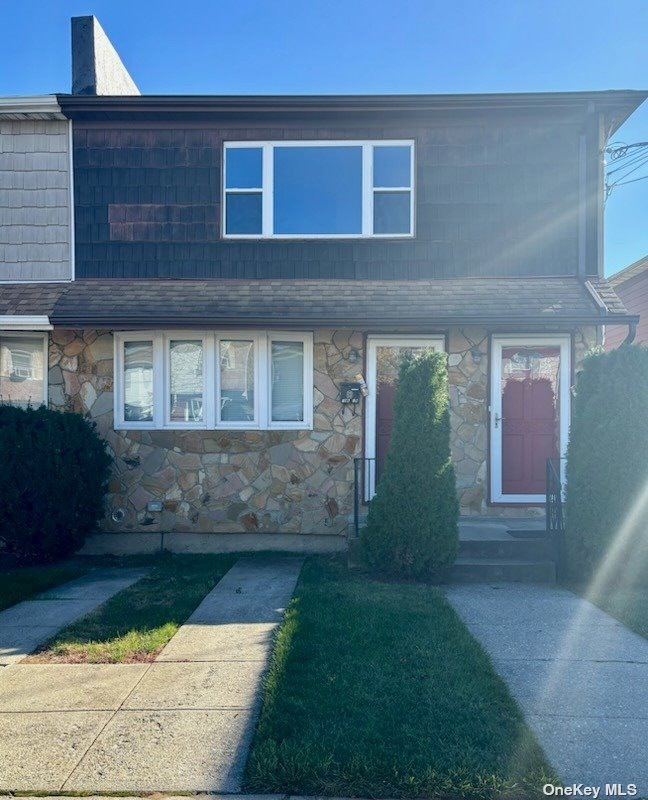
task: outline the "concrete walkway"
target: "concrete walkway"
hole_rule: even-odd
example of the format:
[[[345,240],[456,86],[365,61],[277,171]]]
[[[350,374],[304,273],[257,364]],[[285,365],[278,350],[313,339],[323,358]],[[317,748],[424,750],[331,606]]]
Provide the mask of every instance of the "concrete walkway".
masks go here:
[[[25,664],[8,667],[0,673],[0,791],[141,792],[238,792],[260,705],[260,690],[275,631],[296,584],[302,561],[295,558],[243,558],[227,573],[168,644],[155,662],[148,664],[106,665]]]
[[[126,588],[147,574],[148,570],[115,568],[111,569],[94,570],[76,579],[47,591],[0,612],[0,666],[5,666],[19,662],[39,645],[54,636],[59,630],[88,613],[120,591]]]
[[[590,786],[601,786],[601,797],[607,783],[636,784],[639,796],[648,796],[648,641],[590,603],[564,589],[554,587],[512,584],[478,584],[447,588],[447,597],[472,633],[484,646],[518,702],[550,761],[565,784],[580,783]]]

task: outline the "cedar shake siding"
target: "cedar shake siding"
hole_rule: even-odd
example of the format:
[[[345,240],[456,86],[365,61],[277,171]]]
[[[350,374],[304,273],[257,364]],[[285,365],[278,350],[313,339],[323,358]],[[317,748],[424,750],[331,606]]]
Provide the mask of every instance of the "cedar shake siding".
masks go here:
[[[69,122],[65,120],[41,119],[3,119],[0,107],[0,281],[44,281],[67,280],[71,279],[71,238]]]
[[[586,101],[562,107],[492,107],[412,111],[383,99],[379,110],[336,110],[312,111],[305,109],[262,115],[236,108],[225,113],[213,98],[214,110],[195,112],[174,109],[171,98],[158,98],[162,110],[147,110],[155,98],[117,99],[58,97],[66,114],[74,120],[74,148],[77,276],[81,278],[262,279],[418,279],[425,278],[598,275],[598,192],[590,190],[599,178],[599,123],[616,124],[622,111],[588,114]],[[237,240],[221,238],[223,142],[313,140],[386,140],[414,140],[415,154],[415,233],[408,239]],[[579,215],[579,203],[588,198],[584,212]]]

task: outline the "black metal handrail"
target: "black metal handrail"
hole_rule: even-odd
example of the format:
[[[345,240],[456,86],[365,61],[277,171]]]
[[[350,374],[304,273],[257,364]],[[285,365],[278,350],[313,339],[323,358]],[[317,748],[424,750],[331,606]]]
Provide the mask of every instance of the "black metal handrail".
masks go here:
[[[565,546],[564,539],[565,527],[563,507],[563,487],[561,479],[561,473],[560,462],[565,459],[547,459],[546,464],[546,532],[553,544],[556,562],[557,575],[561,578],[565,570]]]
[[[358,457],[354,459],[354,537],[359,538],[360,522],[360,507],[368,505],[372,491],[375,487],[375,478],[376,458]]]

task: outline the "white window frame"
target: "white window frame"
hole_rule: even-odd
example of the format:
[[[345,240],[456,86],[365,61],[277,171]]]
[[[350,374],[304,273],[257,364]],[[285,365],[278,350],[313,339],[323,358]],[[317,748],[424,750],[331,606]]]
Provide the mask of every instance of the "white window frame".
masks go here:
[[[268,335],[267,342],[267,354],[266,358],[267,370],[266,382],[267,390],[266,400],[267,420],[267,428],[273,430],[289,430],[297,427],[311,429],[313,425],[313,341],[312,334],[296,334],[275,332]],[[272,421],[272,343],[277,341],[292,342],[301,342],[303,346],[304,361],[303,372],[303,392],[304,418],[303,422],[283,421]]]
[[[207,422],[212,416],[210,405],[213,401],[215,395],[207,388],[214,385],[214,342],[212,337],[200,332],[188,330],[167,332],[163,334],[164,382],[164,427],[171,429],[207,429]],[[203,420],[199,422],[171,421],[171,373],[170,342],[179,341],[198,341],[202,342],[203,364],[203,391],[202,395],[203,409]],[[154,386],[155,384],[155,362],[154,364]],[[154,398],[154,419],[156,405]]]
[[[318,140],[228,141],[223,144],[221,223],[222,237],[228,239],[356,239],[363,238],[402,239],[415,238],[415,162],[416,152],[414,139],[401,140]],[[362,147],[362,229],[360,233],[330,233],[274,234],[274,166],[273,151],[275,147],[342,147]],[[410,150],[410,187],[373,187],[373,147],[408,146]],[[374,233],[374,194],[378,192],[410,192],[410,230],[406,233]],[[262,152],[262,184],[260,188],[227,188],[227,150],[238,148],[260,148]],[[262,199],[262,232],[253,234],[227,233],[227,194],[258,194],[260,191]]]
[[[29,331],[15,330],[4,330],[0,329],[0,339],[23,338],[33,339],[35,341],[41,340],[43,349],[43,376],[42,385],[43,391],[41,399],[32,403],[33,407],[38,407],[42,404],[47,406],[48,402],[48,377],[49,367],[48,344],[48,334],[44,333],[33,333]],[[3,401],[0,397],[0,403],[11,403],[11,401]]]
[[[569,335],[523,335],[493,335],[491,343],[491,369],[490,426],[490,502],[498,504],[540,504],[546,501],[545,495],[519,494],[504,494],[502,488],[502,426],[500,422],[502,417],[502,397],[501,384],[502,350],[506,347],[552,347],[556,346],[560,348],[560,393],[559,402],[560,418],[559,433],[560,439],[559,446],[561,483],[565,486],[566,476],[566,458],[571,410],[571,340]]]
[[[262,392],[261,388],[264,384],[264,372],[262,364],[262,352],[265,345],[265,334],[261,334],[257,331],[235,331],[220,332],[216,333],[216,367],[215,396],[216,418],[215,427],[224,429],[237,430],[254,430],[262,428]],[[223,341],[252,341],[254,348],[254,420],[247,421],[221,420],[221,414],[221,346]]]
[[[170,331],[149,331],[119,332],[114,334],[114,374],[115,408],[114,429],[121,430],[311,430],[313,426],[313,398],[314,382],[313,359],[313,334],[308,332],[222,330],[215,331],[176,330]],[[225,340],[253,340],[255,352],[255,421],[222,421],[220,413],[220,375],[221,343]],[[170,421],[170,342],[176,340],[200,340],[203,344],[203,422]],[[304,344],[304,421],[274,422],[271,417],[271,347],[273,341],[298,341]],[[153,345],[153,420],[132,422],[124,419],[124,344],[132,341],[151,341]]]
[[[115,429],[137,430],[144,429],[155,429],[162,426],[164,416],[164,412],[159,399],[164,397],[165,388],[163,363],[159,360],[163,350],[163,337],[161,333],[152,331],[142,332],[137,331],[129,334],[114,334],[114,397]],[[153,421],[125,421],[125,413],[124,346],[127,342],[152,341],[153,391]],[[159,362],[156,368],[156,358]]]

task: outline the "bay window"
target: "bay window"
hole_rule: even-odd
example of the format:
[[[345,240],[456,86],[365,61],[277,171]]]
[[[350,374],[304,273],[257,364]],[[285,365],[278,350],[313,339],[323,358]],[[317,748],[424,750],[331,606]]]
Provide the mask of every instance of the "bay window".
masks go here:
[[[412,141],[339,141],[335,142],[300,141],[296,142],[230,142],[224,144],[224,184],[223,229],[225,237],[250,238],[408,237],[413,235],[414,185],[414,146]]]
[[[241,332],[173,332],[115,333],[115,428],[122,429],[196,428],[201,429],[300,429],[312,427],[313,368],[312,363],[312,335],[307,333]]]

